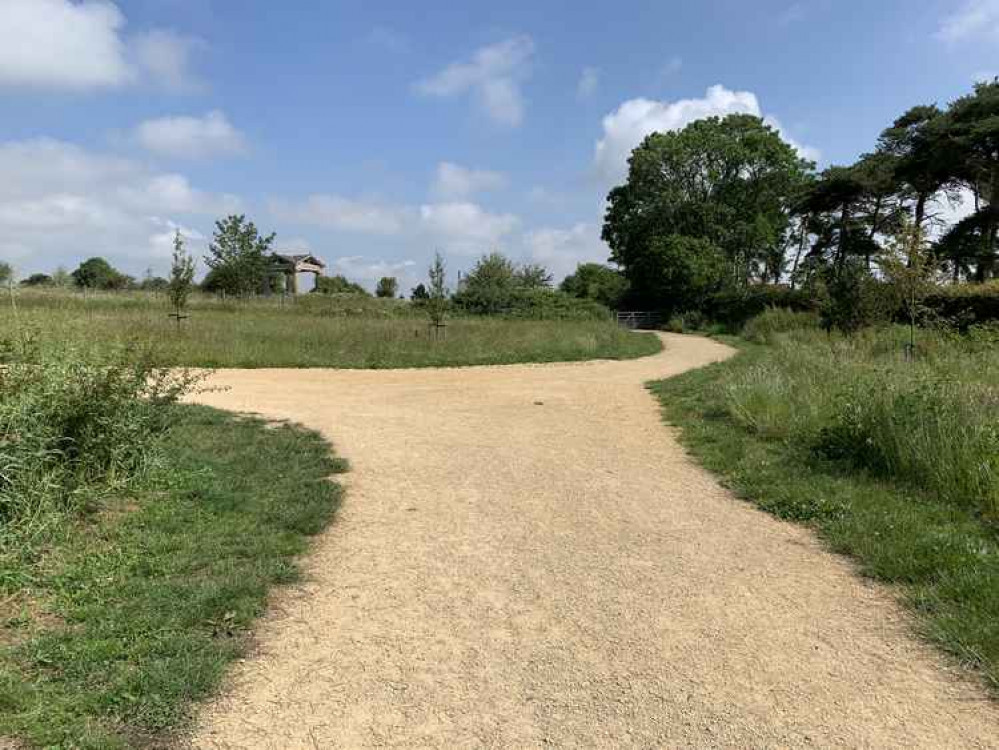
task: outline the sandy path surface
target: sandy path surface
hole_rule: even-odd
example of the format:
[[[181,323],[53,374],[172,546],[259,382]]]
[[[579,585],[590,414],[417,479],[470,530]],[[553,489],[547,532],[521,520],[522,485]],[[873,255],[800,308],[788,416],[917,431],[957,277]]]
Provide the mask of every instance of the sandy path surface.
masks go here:
[[[235,668],[228,695],[205,710],[194,740],[199,748],[640,748],[719,747],[999,748],[999,713],[979,687],[961,678],[934,651],[911,637],[905,617],[885,590],[855,576],[846,561],[824,551],[808,531],[773,518],[736,499],[683,453],[642,383],[722,358],[729,350],[709,340],[665,335],[665,353],[637,361],[410,371],[259,370],[218,372],[215,382],[232,390],[200,397],[214,406],[294,420],[323,432],[354,468],[346,477],[348,496],[336,522],[317,541],[302,585],[281,592],[258,631],[259,652]]]

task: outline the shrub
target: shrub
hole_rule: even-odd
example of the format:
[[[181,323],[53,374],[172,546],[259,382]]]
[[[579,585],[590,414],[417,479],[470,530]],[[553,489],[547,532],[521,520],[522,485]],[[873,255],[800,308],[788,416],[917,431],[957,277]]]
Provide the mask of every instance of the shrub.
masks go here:
[[[732,332],[737,332],[751,319],[771,308],[781,308],[794,311],[813,312],[817,310],[817,302],[813,293],[803,290],[793,290],[788,287],[779,285],[758,285],[715,293],[708,298],[702,311],[713,321],[726,325]]]
[[[994,322],[999,322],[999,280],[985,284],[961,284],[938,287],[924,298],[923,305],[932,316],[952,324],[961,330],[966,330],[971,326]]]
[[[803,312],[782,308],[771,307],[747,322],[742,331],[742,337],[755,343],[773,343],[777,335],[801,329],[818,328],[819,322],[818,316],[812,312]]]
[[[611,314],[608,308],[601,304],[592,300],[577,298],[559,291],[548,289],[522,289],[510,294],[507,308],[497,311],[507,317],[521,319],[550,320],[608,320]]]
[[[370,293],[358,284],[350,281],[345,277],[341,275],[335,276],[322,276],[316,279],[316,283],[312,291],[313,293],[324,294],[348,294],[370,297]]]
[[[127,485],[142,475],[147,463],[155,458],[158,438],[168,429],[170,411],[167,407],[192,386],[195,378],[185,373],[153,368],[149,358],[119,349],[102,354],[67,348],[52,351],[39,349],[30,338],[2,341],[3,368],[0,372],[0,529],[9,533],[36,522],[46,522],[52,514],[70,511],[96,492]]]

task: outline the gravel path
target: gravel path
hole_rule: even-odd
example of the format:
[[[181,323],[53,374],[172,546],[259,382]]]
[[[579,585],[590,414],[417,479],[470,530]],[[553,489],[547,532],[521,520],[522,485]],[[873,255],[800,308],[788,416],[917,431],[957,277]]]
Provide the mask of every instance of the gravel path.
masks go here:
[[[193,742],[198,748],[605,748],[714,747],[999,748],[999,712],[979,687],[961,678],[934,651],[911,637],[905,616],[883,588],[857,578],[846,561],[824,551],[807,530],[774,519],[736,499],[683,453],[642,383],[723,358],[730,350],[704,338],[665,336],[665,353],[636,361],[408,371],[265,370],[218,372],[216,382],[233,388],[200,397],[215,406],[293,420],[322,431],[352,463],[345,506],[306,562],[306,583],[281,592],[258,631],[258,653],[235,668],[229,693],[205,711]]]

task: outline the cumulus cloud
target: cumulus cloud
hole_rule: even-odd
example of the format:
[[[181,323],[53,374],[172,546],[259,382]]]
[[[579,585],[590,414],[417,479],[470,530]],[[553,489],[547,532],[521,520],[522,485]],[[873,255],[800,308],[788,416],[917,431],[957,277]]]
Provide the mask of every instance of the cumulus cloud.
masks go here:
[[[577,99],[582,100],[588,99],[595,94],[599,86],[599,79],[600,77],[598,69],[591,67],[585,67],[581,73],[580,78],[577,84],[576,93]]]
[[[594,163],[598,175],[608,183],[621,182],[627,173],[627,160],[633,150],[648,134],[681,129],[693,121],[709,117],[741,113],[763,116],[756,94],[746,91],[732,91],[721,85],[716,85],[709,88],[703,98],[672,101],[660,101],[638,98],[625,101],[614,111],[604,117],[602,123],[603,135],[595,145]],[[817,156],[817,151],[793,144],[806,159]],[[777,128],[777,120],[768,116],[767,121]]]
[[[191,71],[191,59],[196,51],[208,46],[203,40],[193,37],[181,35],[169,30],[157,29],[136,35],[132,42],[132,47],[137,64],[149,79],[170,91],[179,92],[195,92],[203,90],[207,85]]]
[[[999,0],[967,0],[960,9],[945,17],[941,22],[936,33],[937,38],[950,43],[962,41],[980,35],[999,35]]]
[[[401,234],[407,226],[411,225],[416,212],[412,209],[375,200],[347,198],[339,195],[315,194],[298,203],[276,200],[271,202],[271,210],[278,217],[287,221],[364,234],[393,235]]]
[[[235,196],[211,193],[195,188],[183,174],[153,172],[143,164],[127,159],[93,152],[67,142],[47,138],[0,143],[0,257],[13,263],[20,272],[50,271],[59,264],[73,266],[88,255],[101,255],[135,273],[149,264],[150,258],[162,257],[163,235],[185,225],[181,217],[212,216],[239,210],[240,202]],[[199,233],[185,228],[185,234],[196,240],[204,240]]]
[[[454,252],[464,254],[471,253],[475,254],[498,247],[502,241],[519,227],[520,219],[509,213],[499,214],[490,213],[477,204],[469,202],[450,202],[421,205],[419,212],[421,229],[441,244]]]
[[[438,164],[432,190],[435,195],[445,200],[456,199],[463,199],[480,192],[495,190],[505,187],[507,183],[505,176],[500,173],[493,171],[468,168],[454,163],[445,161]]]
[[[556,277],[563,277],[573,272],[579,263],[592,262],[605,263],[610,252],[600,238],[599,228],[594,224],[582,222],[567,228],[542,228],[528,232],[524,235],[524,245],[531,260],[544,265],[552,271]]]
[[[4,42],[0,47],[0,87],[76,91],[120,87],[141,82],[158,84],[173,90],[190,90],[200,88],[201,84],[190,71],[190,58],[193,51],[205,45],[202,41],[167,30],[153,29],[127,39],[122,33],[127,21],[117,6],[108,0],[3,0],[0,9],[4,32]]]
[[[419,244],[461,254],[485,252],[498,246],[521,226],[519,218],[512,214],[491,212],[476,203],[467,201],[451,201],[428,203],[417,206],[391,203],[377,200],[321,194],[310,196],[300,203],[277,199],[270,201],[271,214],[284,221],[357,234],[402,237]]]
[[[145,148],[160,155],[187,159],[203,159],[214,156],[223,156],[243,153],[246,149],[245,138],[229,121],[223,112],[214,110],[201,117],[189,116],[176,116],[153,119],[142,122],[136,130],[136,139]]]
[[[100,0],[87,0],[79,4],[65,0],[4,0],[0,13],[3,19],[4,39],[0,47],[0,85],[77,90],[121,86],[134,80],[135,72],[126,60],[126,48],[119,34],[126,20],[114,4]]]
[[[499,43],[483,47],[476,51],[471,60],[452,63],[437,73],[416,83],[415,90],[422,95],[446,98],[470,94],[475,98],[480,109],[493,121],[506,126],[517,126],[523,121],[525,106],[520,84],[530,73],[530,62],[534,52],[534,41],[528,36],[517,36]]]

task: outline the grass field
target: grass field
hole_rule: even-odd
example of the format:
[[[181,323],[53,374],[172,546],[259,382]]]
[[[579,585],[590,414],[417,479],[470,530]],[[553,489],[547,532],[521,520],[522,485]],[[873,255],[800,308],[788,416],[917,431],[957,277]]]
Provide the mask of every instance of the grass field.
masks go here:
[[[182,416],[169,435],[162,465],[137,492],[102,499],[83,515],[75,515],[31,558],[21,558],[21,570],[7,571],[0,628],[0,746],[5,747],[4,737],[18,737],[37,747],[97,749],[162,747],[187,720],[191,702],[214,691],[228,663],[245,651],[247,627],[264,609],[269,587],[296,579],[295,556],[305,549],[308,537],[324,528],[338,505],[341,490],[327,478],[345,468],[318,435],[286,425],[276,427],[199,407],[177,406]]]
[[[922,331],[916,362],[905,361],[902,345],[908,335],[901,328],[864,332],[853,338],[831,337],[812,328],[786,332],[753,331],[748,334],[762,343],[736,342],[743,351],[732,360],[652,385],[668,421],[682,427],[682,440],[695,456],[740,495],[780,517],[812,525],[834,550],[853,556],[865,576],[899,585],[903,599],[915,611],[921,632],[999,689],[999,352],[993,331],[983,330],[965,337]]]
[[[513,320],[489,317],[457,317],[450,320],[443,340],[432,338],[425,316],[406,302],[358,297],[303,295],[292,303],[278,299],[223,303],[209,297],[196,299],[180,328],[169,316],[166,300],[142,293],[83,295],[77,292],[23,291],[18,294],[16,317],[8,304],[0,315],[0,337],[26,326],[46,339],[86,344],[133,343],[142,346],[153,345],[159,364],[207,367],[305,367],[386,368],[499,364],[523,362],[573,361],[598,358],[625,359],[659,352],[660,342],[650,334],[633,334],[606,320]]]

